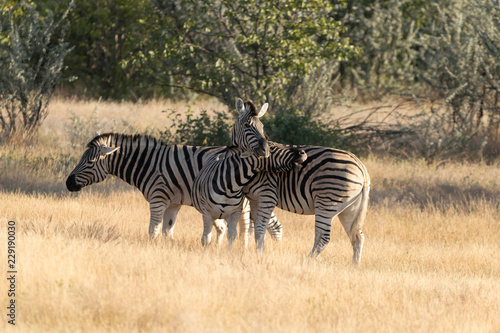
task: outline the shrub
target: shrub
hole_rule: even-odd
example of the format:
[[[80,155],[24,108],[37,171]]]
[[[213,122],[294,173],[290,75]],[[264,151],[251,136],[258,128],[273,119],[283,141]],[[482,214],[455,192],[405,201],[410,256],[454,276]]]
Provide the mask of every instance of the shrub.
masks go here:
[[[428,107],[423,104],[420,105],[422,111],[415,115],[410,116],[400,115],[400,123],[396,125],[398,135],[393,138],[391,148],[391,153],[400,157],[423,158],[428,164],[437,163],[451,159],[470,160],[481,160],[484,156],[484,152],[487,142],[487,137],[482,136],[473,119],[464,119],[464,126],[455,126],[452,113],[448,112],[448,106],[445,102],[438,107]]]
[[[158,75],[158,81],[162,84],[209,94],[218,98],[229,106],[233,105],[235,96],[269,102],[274,111],[279,104],[289,100],[291,87],[303,77],[321,65],[325,59],[341,59],[352,55],[355,48],[339,36],[342,26],[331,14],[337,7],[327,0],[307,1],[287,0],[283,1],[227,0],[218,1],[210,0],[151,0],[161,18],[161,42],[156,43],[156,49],[144,55],[144,61],[150,65]]]
[[[10,138],[17,137],[23,140],[31,138],[48,114],[48,107],[55,86],[60,82],[64,57],[72,50],[64,38],[67,27],[65,20],[71,8],[72,3],[57,21],[51,11],[46,17],[42,17],[36,10],[35,5],[24,2],[13,7],[10,11],[10,30],[7,42],[0,43],[0,56],[4,59],[0,59],[0,112],[1,138]]]
[[[499,31],[500,21],[500,14],[497,1],[451,1],[443,3],[432,3],[427,13],[430,24],[420,35],[419,59],[424,63],[418,77],[433,95],[421,94],[428,99],[442,101],[442,108],[447,113],[448,127],[462,136],[462,142],[471,142],[471,146],[465,148],[474,155],[477,149],[476,144],[480,142],[485,145],[485,149],[488,159],[493,159],[500,155],[500,61],[500,35]]]
[[[161,135],[161,139],[168,144],[182,144],[202,146],[222,146],[231,144],[231,126],[229,123],[229,118],[227,114],[223,112],[215,112],[215,117],[210,117],[206,110],[196,117],[190,109],[185,112],[186,120],[182,120],[182,114],[177,113],[173,110],[167,110],[163,112],[168,113],[167,117],[173,120],[175,127],[166,129]]]
[[[285,144],[302,145],[313,145],[353,150],[354,135],[345,135],[340,130],[338,122],[332,125],[325,124],[320,120],[307,115],[303,115],[299,110],[290,110],[287,112],[279,112],[273,116],[264,117],[263,121],[266,133],[269,135],[271,140]]]
[[[338,124],[330,126],[308,116],[303,116],[299,111],[291,111],[287,113],[280,112],[273,116],[269,115],[264,116],[263,121],[265,128],[265,132],[269,134],[271,140],[285,144],[304,145],[315,145],[348,149],[353,149],[354,135],[345,135],[339,129]],[[209,116],[206,110],[196,117],[190,109],[185,114],[187,120],[183,120],[183,115],[172,110],[167,110],[167,117],[173,120],[175,127],[166,129],[160,138],[168,144],[182,144],[206,146],[217,145],[215,146],[229,145],[231,142],[231,131],[232,127],[229,114],[222,112],[216,112],[213,117]]]

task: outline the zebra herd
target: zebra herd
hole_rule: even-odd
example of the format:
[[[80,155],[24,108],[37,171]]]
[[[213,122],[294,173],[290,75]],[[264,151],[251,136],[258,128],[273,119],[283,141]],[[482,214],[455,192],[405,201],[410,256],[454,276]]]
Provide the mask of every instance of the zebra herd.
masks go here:
[[[264,236],[267,228],[274,239],[281,240],[282,227],[272,211],[276,206],[294,213],[315,216],[315,237],[311,256],[318,256],[330,240],[331,225],[334,217],[338,216],[352,244],[354,264],[360,263],[364,237],[361,230],[367,211],[370,183],[368,172],[362,162],[350,152],[336,149],[313,146],[291,146],[278,144],[268,140],[260,119],[267,112],[267,102],[258,109],[250,102],[237,99],[236,106],[239,116],[233,128],[231,145],[222,147],[201,147],[181,145],[166,145],[152,137],[147,136],[110,133],[95,136],[89,143],[79,162],[67,179],[66,184],[69,191],[78,191],[84,187],[104,180],[109,173],[138,188],[150,205],[149,235],[154,238],[162,231],[167,237],[172,237],[177,215],[182,204],[194,206],[203,216],[203,228],[202,245],[210,244],[212,225],[216,228],[218,246],[227,228],[230,247],[237,235],[236,227],[240,219],[240,232],[247,247],[251,215],[255,226],[255,238],[258,250],[264,250]]]

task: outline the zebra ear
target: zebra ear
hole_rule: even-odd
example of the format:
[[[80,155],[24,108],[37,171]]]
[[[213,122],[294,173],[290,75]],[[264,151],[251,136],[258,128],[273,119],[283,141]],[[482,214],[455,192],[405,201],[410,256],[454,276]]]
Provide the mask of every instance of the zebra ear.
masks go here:
[[[113,153],[119,149],[119,147],[110,147],[102,146],[100,150],[101,157],[102,156],[104,156],[109,155]]]
[[[237,98],[236,103],[236,108],[239,114],[243,114],[241,113],[245,112],[244,104],[242,99],[241,98]]]
[[[264,104],[258,109],[256,113],[257,113],[257,117],[260,118],[267,112],[269,104],[267,103]]]
[[[100,133],[96,131],[94,134],[94,138],[100,135]]]

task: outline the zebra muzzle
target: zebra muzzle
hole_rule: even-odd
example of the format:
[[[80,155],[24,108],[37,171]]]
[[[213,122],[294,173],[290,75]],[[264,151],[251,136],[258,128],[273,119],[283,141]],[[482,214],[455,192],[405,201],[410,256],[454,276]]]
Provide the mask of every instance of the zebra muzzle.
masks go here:
[[[270,155],[270,148],[268,143],[267,140],[261,140],[257,149],[255,149],[256,154],[259,155],[259,158],[268,158]]]
[[[301,169],[302,165],[302,163],[306,161],[307,157],[307,155],[305,151],[303,150],[301,150],[297,152],[297,156],[294,161],[294,171],[298,171]]]
[[[83,186],[77,183],[75,175],[71,175],[67,178],[66,185],[67,189],[72,192],[80,191]]]

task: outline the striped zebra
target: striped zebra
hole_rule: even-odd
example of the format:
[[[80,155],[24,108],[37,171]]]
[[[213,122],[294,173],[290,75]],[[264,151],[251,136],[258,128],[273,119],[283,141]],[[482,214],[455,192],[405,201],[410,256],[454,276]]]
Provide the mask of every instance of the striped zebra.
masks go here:
[[[76,166],[67,179],[66,184],[69,191],[78,191],[86,186],[103,181],[109,173],[138,188],[150,205],[150,215],[149,234],[153,237],[157,237],[161,229],[166,236],[172,238],[176,220],[181,205],[192,205],[190,194],[194,179],[204,165],[211,157],[225,152],[227,147],[200,147],[180,145],[166,145],[152,137],[137,135],[133,136],[114,133],[109,133],[97,136],[87,144],[87,148]],[[269,231],[273,239],[281,240],[281,225],[272,213],[272,219],[276,222]],[[249,204],[245,204],[241,224],[243,231],[248,229],[250,210]],[[253,110],[256,117],[267,106],[263,106],[257,110]],[[245,247],[248,239],[248,234],[243,232]],[[240,108],[240,112],[245,111]]]
[[[330,240],[331,226],[333,218],[338,216],[351,242],[353,249],[353,262],[357,265],[360,261],[364,240],[364,236],[361,229],[364,223],[369,200],[370,178],[367,169],[359,159],[352,153],[337,149],[313,146],[299,146],[307,153],[307,160],[302,164],[300,169],[281,173],[275,173],[261,172],[244,187],[243,192],[250,201],[251,211],[255,224],[255,237],[258,250],[264,250],[264,243],[265,229],[273,211],[276,206],[284,210],[305,215],[315,215],[315,236],[311,256],[319,256]],[[233,138],[233,144],[238,145],[239,138]]]
[[[242,102],[244,101],[237,97],[236,104],[236,108],[239,114],[239,118],[235,123],[232,130],[232,141],[231,146],[235,146],[243,148],[247,148],[249,143],[247,141],[251,138],[254,140],[259,140],[260,143],[264,148],[268,146],[267,136],[264,132],[264,127],[260,119],[268,110],[268,103],[263,104],[258,110],[251,101]],[[252,128],[256,130],[258,134],[252,135],[248,135],[247,130],[248,128]],[[268,154],[263,157],[267,157],[270,155]]]
[[[229,147],[225,153],[212,157],[202,169],[195,179],[191,195],[194,207],[203,215],[203,224],[204,228],[201,240],[203,247],[211,242],[212,225],[216,225],[217,233],[217,245],[220,246],[225,229],[223,225],[217,225],[217,221],[224,218],[227,222],[228,236],[230,248],[237,234],[236,226],[241,214],[243,206],[243,187],[260,171],[265,170],[272,174],[299,168],[299,166],[306,158],[304,151],[294,148],[286,148],[282,145],[272,144],[270,150],[270,157],[262,158],[253,151],[249,151],[242,147]],[[246,127],[244,132],[248,132],[250,127]]]

